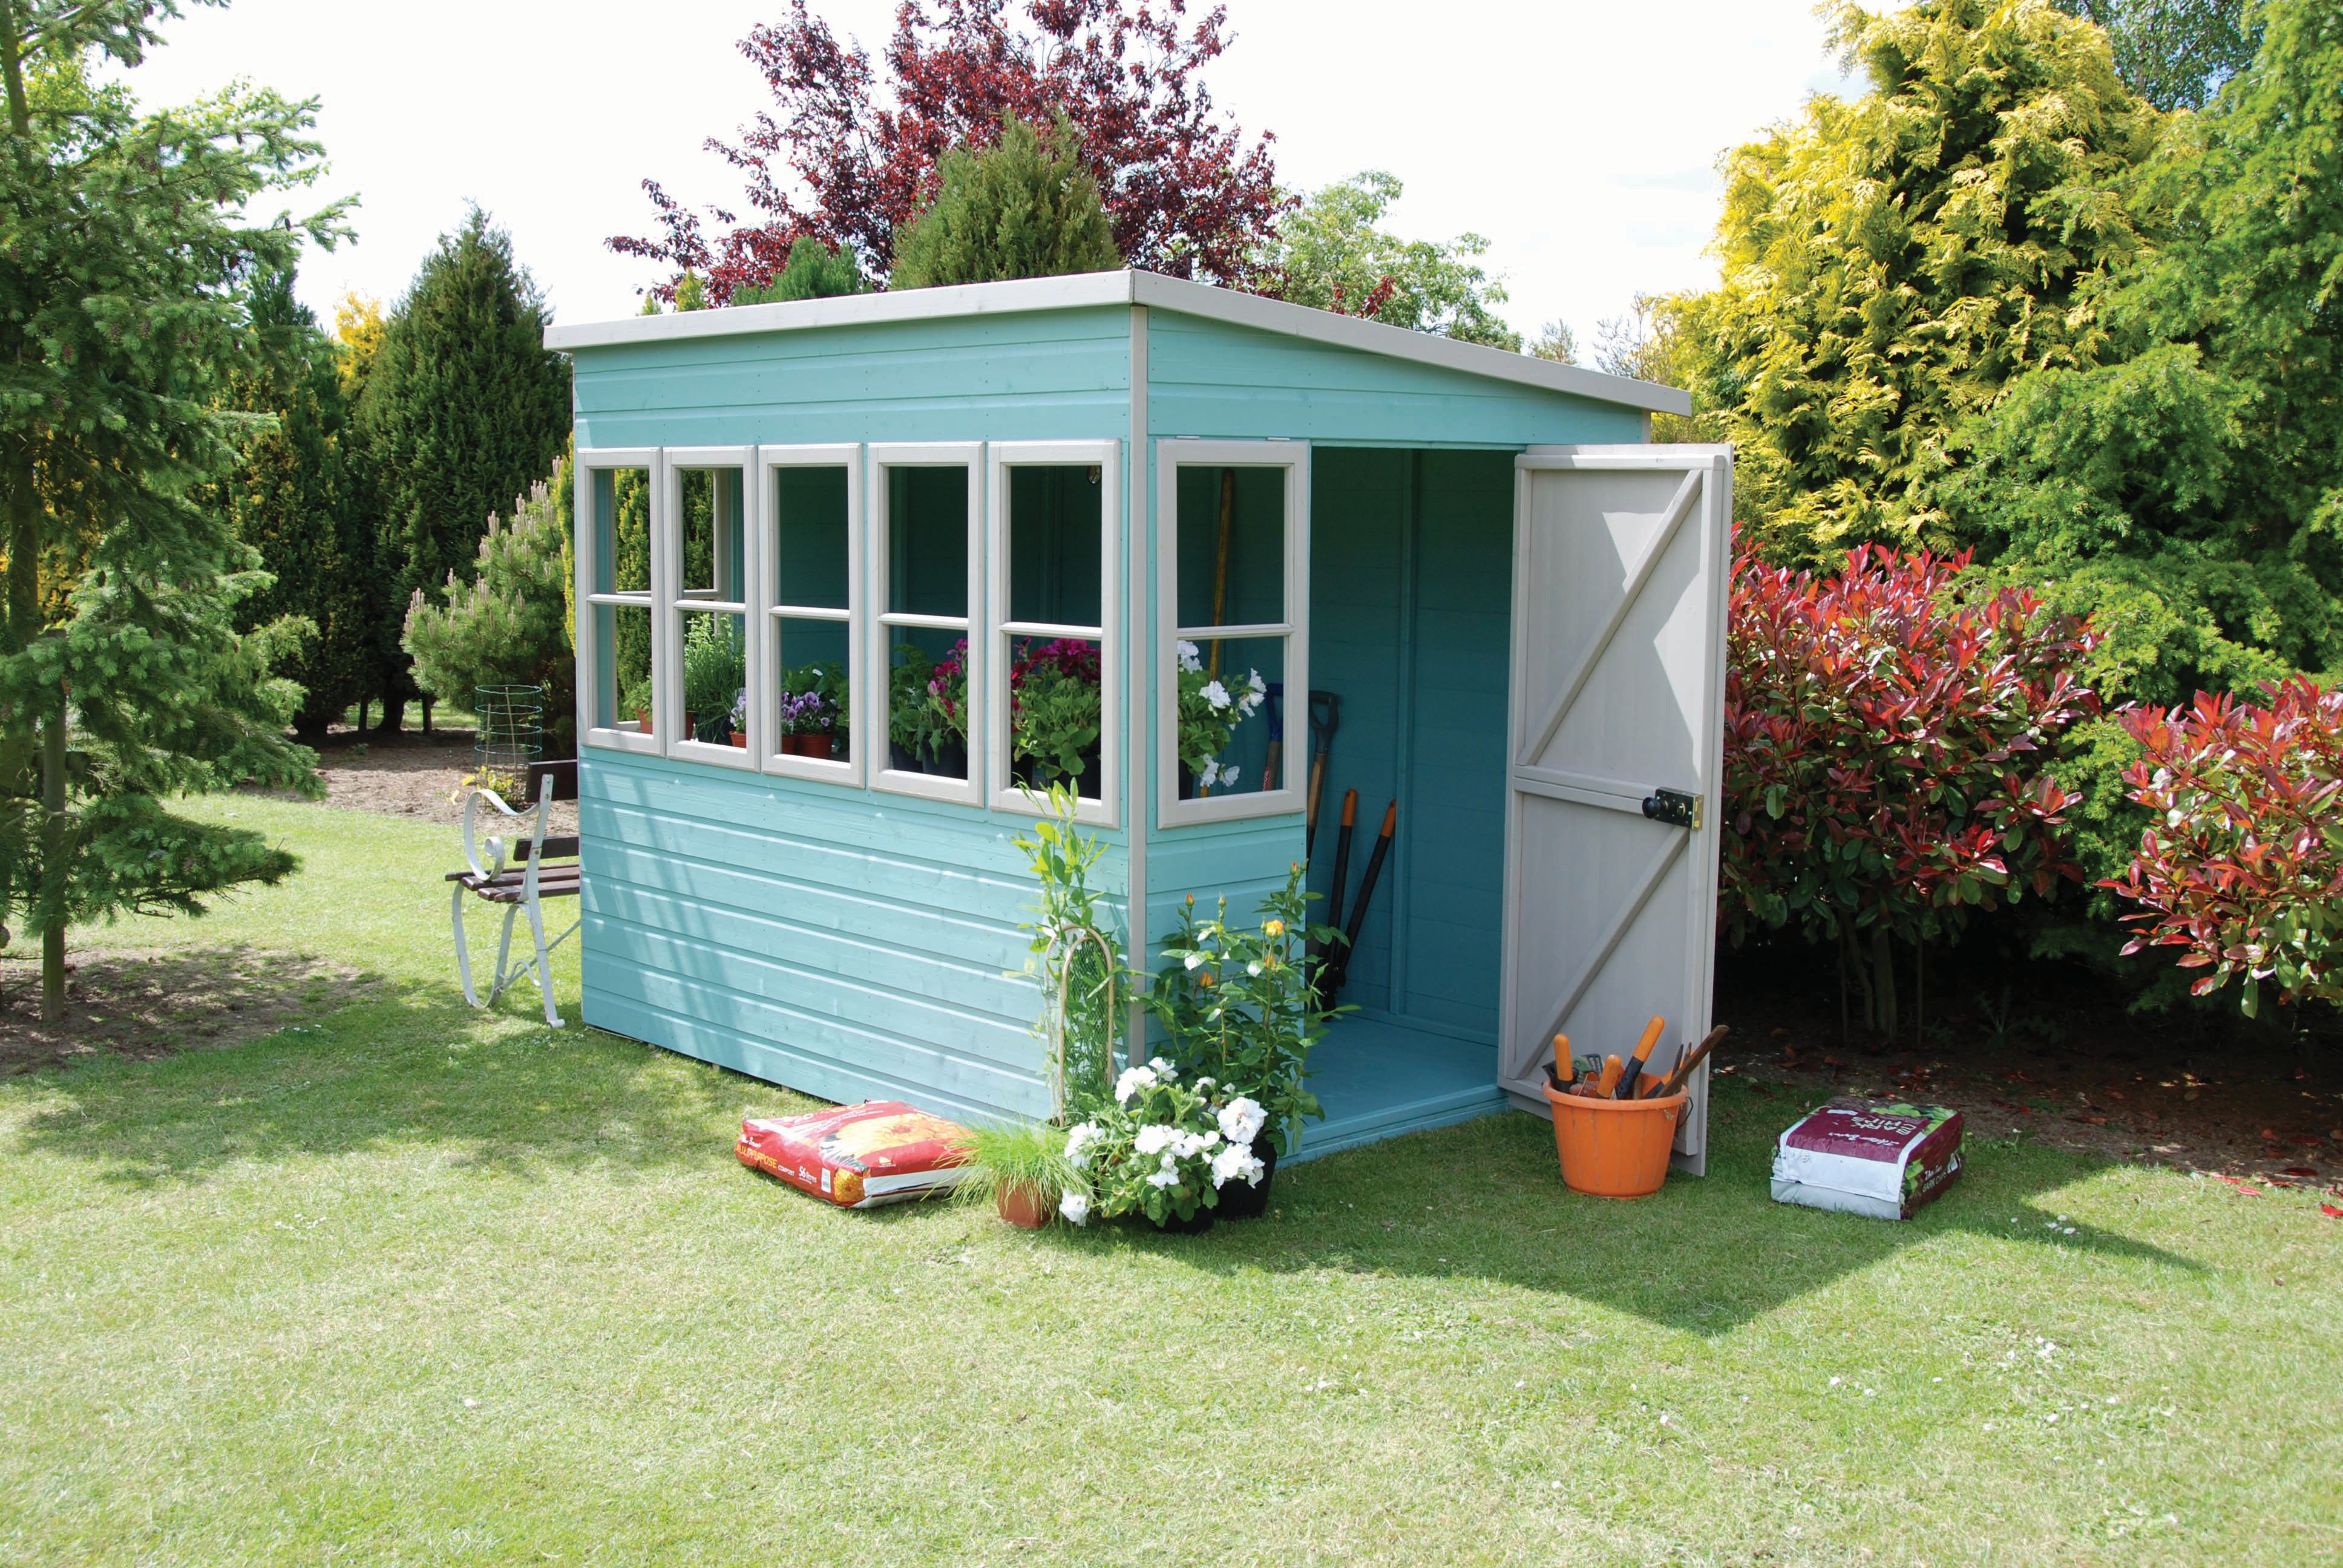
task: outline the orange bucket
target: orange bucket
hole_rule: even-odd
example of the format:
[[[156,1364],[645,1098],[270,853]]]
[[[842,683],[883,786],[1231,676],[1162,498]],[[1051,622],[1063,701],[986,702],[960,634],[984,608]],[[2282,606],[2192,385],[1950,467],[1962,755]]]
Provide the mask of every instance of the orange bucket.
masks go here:
[[[1689,1097],[1684,1092],[1650,1100],[1617,1101],[1568,1095],[1548,1087],[1544,1091],[1552,1109],[1556,1144],[1565,1183],[1573,1191],[1600,1197],[1639,1198],[1658,1191],[1665,1180],[1674,1137]]]

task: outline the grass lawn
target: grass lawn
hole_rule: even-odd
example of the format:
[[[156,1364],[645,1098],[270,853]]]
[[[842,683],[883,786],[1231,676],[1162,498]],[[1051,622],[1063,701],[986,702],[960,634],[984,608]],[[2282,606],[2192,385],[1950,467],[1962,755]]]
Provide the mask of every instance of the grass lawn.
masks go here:
[[[1905,1226],[1774,1206],[1765,1191],[1770,1140],[1798,1107],[1729,1083],[1720,1092],[1712,1175],[1631,1205],[1572,1198],[1561,1187],[1546,1124],[1513,1114],[1282,1171],[1273,1219],[1184,1239],[1131,1230],[1024,1233],[950,1205],[840,1213],[748,1173],[729,1153],[738,1118],[801,1107],[792,1095],[612,1036],[532,1024],[528,995],[483,1016],[461,1006],[443,929],[450,829],[307,806],[236,799],[200,807],[269,830],[305,856],[303,874],[197,922],[142,922],[89,937],[135,947],[252,945],[367,966],[380,983],[324,1019],[220,1050],[34,1073],[0,1086],[0,1563],[2333,1563],[2343,1557],[2343,1229],[2308,1200],[2006,1143],[1974,1142],[1962,1182]]]

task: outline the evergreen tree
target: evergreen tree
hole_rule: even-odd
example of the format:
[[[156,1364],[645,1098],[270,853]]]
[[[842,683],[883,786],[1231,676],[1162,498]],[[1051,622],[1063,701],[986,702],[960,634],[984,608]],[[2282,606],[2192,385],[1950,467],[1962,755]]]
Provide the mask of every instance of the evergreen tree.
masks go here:
[[[833,249],[809,235],[795,240],[783,265],[766,286],[736,288],[728,303],[736,306],[774,303],[852,295],[865,291],[869,286],[850,250]],[[679,286],[679,308],[683,294]]]
[[[550,473],[570,427],[569,372],[565,358],[542,346],[548,310],[531,278],[514,260],[509,237],[476,206],[456,234],[443,236],[387,320],[357,408],[380,510],[379,571],[395,594],[387,632],[394,648],[407,600],[418,590],[432,603],[443,602],[449,576],[468,584],[477,565],[477,546],[488,517]],[[406,696],[422,695],[427,729],[431,698],[414,688],[401,654],[391,658],[390,724]]]
[[[2060,9],[2098,24],[2109,34],[2115,66],[2127,86],[2160,109],[2202,108],[2210,102],[2223,83],[2242,70],[2254,55],[2257,29],[2247,15],[2249,0],[2054,0]]]
[[[946,155],[939,166],[939,187],[930,206],[898,233],[890,286],[896,288],[922,287],[1114,270],[1122,265],[1093,178],[1083,164],[1078,136],[1071,122],[1061,114],[1046,141],[1021,118],[1005,117],[998,142],[981,150],[962,146]]]
[[[224,377],[259,370],[268,341],[249,327],[248,280],[293,269],[303,236],[328,245],[342,232],[339,203],[301,221],[266,212],[269,196],[313,177],[321,149],[308,136],[316,107],[237,85],[185,109],[141,116],[124,88],[91,89],[84,67],[96,55],[134,67],[157,41],[157,0],[0,0],[0,77],[6,99],[0,159],[0,537],[6,588],[0,604],[0,920],[18,920],[42,939],[44,1014],[64,1011],[66,930],[74,923],[131,910],[200,912],[208,893],[290,873],[295,860],[255,833],[173,817],[162,802],[173,794],[246,779],[315,790],[314,756],[283,738],[295,692],[267,673],[273,638],[235,631],[236,604],[266,582],[217,508],[200,505],[199,492],[234,467],[236,436],[264,421],[223,407]]]
[[[290,274],[275,273],[256,279],[250,307],[254,327],[268,340],[270,362],[259,370],[229,376],[225,397],[229,406],[274,415],[275,427],[257,429],[245,440],[236,469],[217,489],[236,537],[256,550],[275,581],[239,606],[238,625],[247,631],[282,621],[297,623],[306,635],[280,669],[305,691],[294,729],[313,745],[350,704],[373,689],[378,595],[373,587],[371,522],[355,503],[349,473],[347,402],[338,351],[294,297]]]

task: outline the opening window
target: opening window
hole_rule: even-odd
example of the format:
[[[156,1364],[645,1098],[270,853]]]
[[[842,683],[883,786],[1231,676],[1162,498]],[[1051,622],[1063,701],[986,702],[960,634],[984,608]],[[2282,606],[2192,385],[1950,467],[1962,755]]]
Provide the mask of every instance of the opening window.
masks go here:
[[[860,578],[860,487],[853,448],[766,448],[769,484],[765,557],[770,574],[762,683],[767,705],[767,768],[773,771],[846,782],[860,777],[860,762],[854,723],[857,666],[852,632],[855,585]]]
[[[1159,446],[1161,576],[1165,623],[1160,682],[1159,789],[1165,824],[1283,813],[1302,809],[1292,774],[1307,759],[1285,755],[1289,714],[1307,714],[1289,695],[1307,693],[1302,628],[1307,581],[1307,448],[1297,443],[1172,441]]]
[[[881,601],[875,621],[876,668],[884,671],[885,689],[880,702],[886,752],[879,776],[880,787],[940,799],[981,800],[984,643],[971,638],[971,608],[977,602],[980,553],[976,479],[979,447],[971,446],[876,448],[874,503],[881,511],[876,543]]]
[[[751,628],[748,610],[749,572],[745,453],[669,452],[668,556],[674,589],[669,597],[668,652],[677,672],[673,695],[678,722],[664,733],[669,754],[751,767],[749,682]]]
[[[1003,762],[992,804],[1004,809],[1038,810],[1041,793],[1057,783],[1072,787],[1089,819],[1111,822],[1119,708],[1113,639],[1118,482],[1115,443],[1005,445],[993,447],[993,635],[992,745]]]
[[[577,514],[581,519],[578,568],[586,609],[580,674],[581,728],[589,743],[622,749],[658,749],[662,709],[658,678],[664,670],[658,645],[654,585],[654,455],[650,452],[605,452],[578,454]]]

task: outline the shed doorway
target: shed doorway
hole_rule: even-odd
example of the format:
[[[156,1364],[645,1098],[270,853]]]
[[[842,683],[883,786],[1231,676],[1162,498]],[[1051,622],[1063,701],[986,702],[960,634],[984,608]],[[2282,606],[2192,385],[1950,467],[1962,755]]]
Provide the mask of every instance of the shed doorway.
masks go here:
[[[1360,926],[1339,1000],[1359,1009],[1336,1021],[1313,1055],[1312,1083],[1325,1116],[1304,1133],[1303,1151],[1314,1155],[1504,1109],[1499,1072],[1515,453],[1512,450],[1313,447],[1311,459],[1310,685],[1339,703],[1310,859],[1314,919],[1329,920],[1345,792],[1358,794],[1342,915],[1347,926],[1388,805],[1398,802],[1394,838]],[[1304,787],[1312,745],[1302,704],[1287,698],[1285,750]]]

